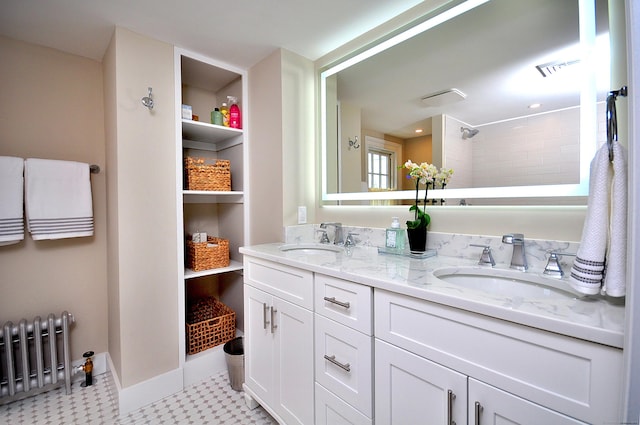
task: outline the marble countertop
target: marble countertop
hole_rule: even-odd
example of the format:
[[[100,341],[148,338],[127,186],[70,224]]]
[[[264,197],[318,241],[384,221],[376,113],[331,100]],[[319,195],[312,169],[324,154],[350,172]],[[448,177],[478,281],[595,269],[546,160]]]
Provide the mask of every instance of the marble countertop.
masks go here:
[[[441,255],[425,259],[416,259],[400,255],[380,254],[376,247],[357,247],[350,252],[326,252],[309,254],[301,250],[283,251],[279,249],[282,243],[273,243],[239,248],[243,254],[363,284],[375,288],[394,292],[539,329],[615,347],[622,348],[624,335],[624,300],[596,296],[580,297],[547,297],[528,299],[465,288],[452,283],[448,283],[434,276],[433,271],[443,267],[477,267],[477,260]],[[499,263],[495,269],[508,268]],[[555,285],[567,285],[562,280]]]

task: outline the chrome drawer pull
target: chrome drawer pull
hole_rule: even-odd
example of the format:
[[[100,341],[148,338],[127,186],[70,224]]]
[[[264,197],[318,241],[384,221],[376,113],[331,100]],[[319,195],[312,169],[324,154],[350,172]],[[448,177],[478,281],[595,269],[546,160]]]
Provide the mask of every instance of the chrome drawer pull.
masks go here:
[[[277,313],[277,309],[275,309],[272,305],[271,310],[271,333],[274,333],[274,331],[277,327],[277,325],[275,323],[275,318],[274,318],[276,311]]]
[[[447,424],[450,425],[456,425],[456,422],[452,420],[453,412],[453,401],[456,397],[452,390],[448,390],[447,395]]]
[[[263,329],[267,330],[267,324],[268,326],[269,322],[267,319],[267,312],[268,308],[266,303],[263,303]]]
[[[479,402],[477,400],[475,403],[475,425],[480,425],[480,415],[483,409],[483,408]]]
[[[344,302],[336,300],[335,297],[330,297],[330,298],[325,296],[324,299],[324,300],[334,304],[338,305],[347,309],[351,308],[350,307],[350,303],[348,302]]]
[[[337,366],[348,372],[350,372],[350,364],[348,363],[344,364],[337,361],[334,355],[329,356],[325,354],[324,357],[327,360]]]

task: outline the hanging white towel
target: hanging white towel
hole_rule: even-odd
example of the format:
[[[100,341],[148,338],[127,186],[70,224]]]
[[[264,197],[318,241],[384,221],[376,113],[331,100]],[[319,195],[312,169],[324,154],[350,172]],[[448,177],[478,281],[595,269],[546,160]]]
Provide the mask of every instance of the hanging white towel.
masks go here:
[[[626,293],[626,262],[627,230],[627,156],[626,149],[614,140],[613,145],[613,180],[611,185],[609,243],[606,262],[606,270],[603,290],[607,295],[615,297],[623,297]]]
[[[583,229],[581,242],[571,270],[569,281],[570,285],[578,291],[585,294],[594,295],[599,294],[604,276],[606,250],[608,240],[609,218],[610,186],[611,178],[608,148],[606,144],[597,151],[590,165],[590,177],[587,213]]]
[[[14,244],[24,239],[23,195],[24,180],[23,176],[24,164],[24,159],[15,157],[0,156],[0,245],[5,245]]]
[[[590,186],[587,213],[583,229],[582,240],[572,267],[569,284],[579,292],[590,295],[602,293],[615,297],[624,296],[626,291],[626,269],[627,187],[627,178],[626,151],[618,142],[613,141],[613,166],[610,161],[608,146],[604,145],[598,150],[591,164],[590,175]]]
[[[75,237],[93,236],[93,217],[90,175],[89,164],[67,161],[36,159],[30,158],[25,161],[25,207],[27,222],[27,227],[34,240],[70,238]]]

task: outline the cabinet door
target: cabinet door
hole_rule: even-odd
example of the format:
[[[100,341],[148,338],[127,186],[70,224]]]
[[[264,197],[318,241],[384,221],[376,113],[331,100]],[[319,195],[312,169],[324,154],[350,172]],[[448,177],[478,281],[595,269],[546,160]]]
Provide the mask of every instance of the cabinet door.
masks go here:
[[[315,425],[372,425],[372,420],[319,384],[315,383],[315,388]]]
[[[460,425],[467,423],[467,377],[459,373],[384,342],[376,339],[375,344],[375,425],[399,425],[410,424],[414,425],[449,424],[456,423]]]
[[[469,423],[484,425],[511,425],[515,424],[526,425],[575,425],[579,424],[586,425],[586,423],[569,417],[523,399],[469,377],[468,391],[469,413]]]
[[[273,404],[275,379],[273,367],[275,334],[271,331],[270,310],[272,303],[272,296],[249,285],[244,285],[244,303],[245,325],[244,349],[245,355],[245,383],[264,403]]]
[[[273,308],[275,309],[274,324],[276,340],[274,372],[277,380],[276,410],[285,423],[290,425],[297,424],[314,424],[314,384],[313,361],[313,312],[273,296]]]

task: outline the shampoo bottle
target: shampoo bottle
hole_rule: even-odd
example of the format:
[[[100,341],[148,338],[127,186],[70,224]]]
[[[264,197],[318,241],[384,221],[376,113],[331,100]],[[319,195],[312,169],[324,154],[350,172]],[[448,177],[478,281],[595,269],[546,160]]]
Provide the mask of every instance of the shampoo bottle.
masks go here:
[[[211,123],[213,124],[222,126],[223,124],[223,120],[222,115],[220,109],[216,107],[211,113]]]
[[[229,127],[238,129],[242,128],[241,119],[241,115],[239,106],[237,104],[237,98],[232,96],[228,96],[229,104]]]
[[[400,225],[398,217],[393,217],[391,227],[386,229],[385,240],[385,246],[387,250],[399,253],[404,252],[405,242],[404,230],[400,228]]]
[[[220,106],[220,111],[222,115],[222,123],[225,127],[229,127],[229,109],[227,105],[227,103],[223,102],[221,108]]]

